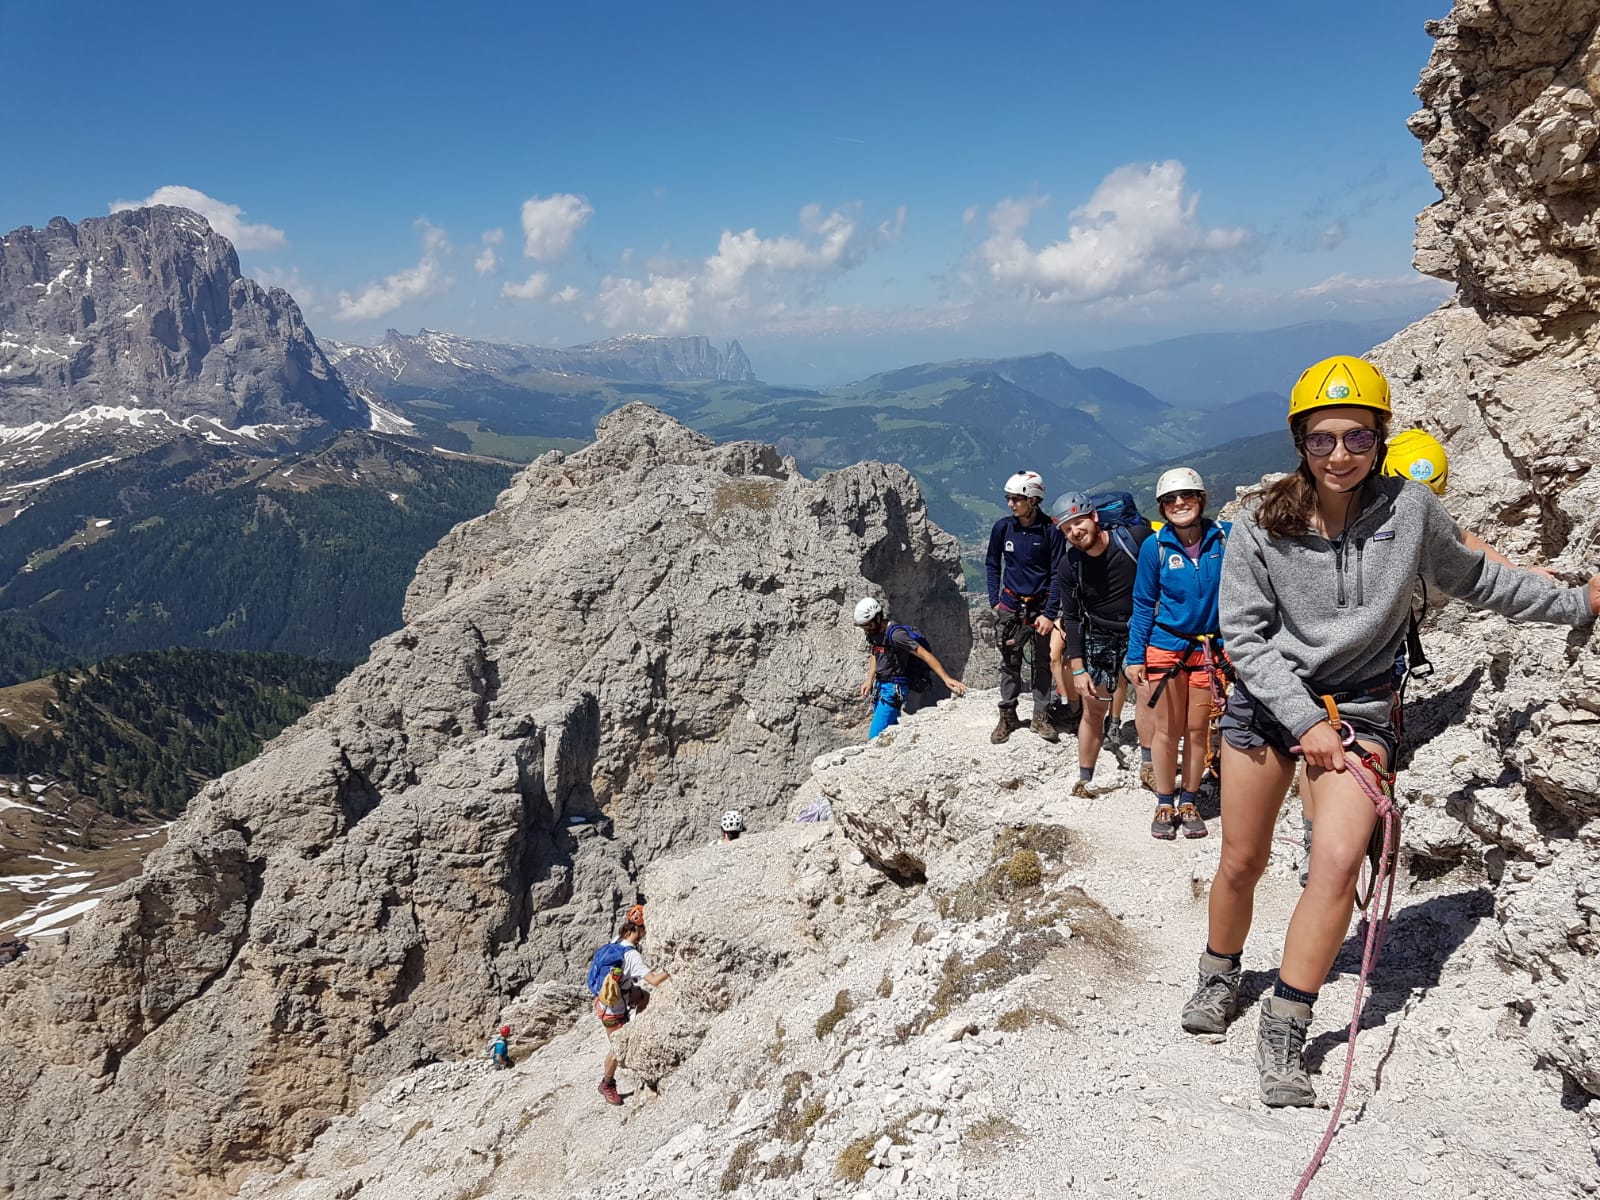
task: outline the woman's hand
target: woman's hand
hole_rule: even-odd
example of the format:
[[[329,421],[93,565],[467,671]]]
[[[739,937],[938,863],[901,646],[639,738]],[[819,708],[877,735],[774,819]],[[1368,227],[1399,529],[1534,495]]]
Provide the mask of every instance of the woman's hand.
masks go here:
[[[1588,602],[1592,614],[1600,615],[1600,574],[1595,574],[1589,581],[1587,587]]]
[[[864,699],[869,696],[872,688],[872,681],[869,680],[861,684],[858,690],[859,696]]]
[[[1137,688],[1144,688],[1147,684],[1146,666],[1142,664],[1128,664],[1125,668],[1125,676],[1131,685]]]
[[[1346,769],[1345,749],[1340,730],[1326,721],[1320,721],[1305,732],[1300,738],[1300,748],[1306,766],[1342,772]]]

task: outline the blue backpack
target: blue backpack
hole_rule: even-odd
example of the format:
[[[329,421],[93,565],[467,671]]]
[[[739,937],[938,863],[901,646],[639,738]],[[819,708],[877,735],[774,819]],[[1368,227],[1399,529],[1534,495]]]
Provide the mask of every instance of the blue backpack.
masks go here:
[[[903,666],[907,688],[911,691],[920,693],[929,689],[933,683],[933,675],[930,667],[922,658],[906,652]],[[891,623],[884,633],[884,648],[887,653],[892,646],[892,640],[896,630],[904,630],[915,644],[932,653],[931,644],[924,634],[909,625]]]
[[[591,995],[598,996],[608,974],[615,968],[621,965],[627,952],[634,947],[620,941],[613,941],[602,946],[595,952],[588,972],[587,983]]]

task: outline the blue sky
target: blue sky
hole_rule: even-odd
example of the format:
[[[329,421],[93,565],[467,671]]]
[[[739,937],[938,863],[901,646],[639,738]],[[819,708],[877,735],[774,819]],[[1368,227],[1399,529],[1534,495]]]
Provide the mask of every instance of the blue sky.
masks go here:
[[[1437,196],[1405,124],[1431,43],[1422,22],[1448,12],[1447,0],[1354,0],[1338,6],[1145,2],[1137,5],[908,4],[512,6],[321,3],[248,6],[90,3],[74,9],[70,37],[55,6],[6,2],[0,8],[9,42],[35,51],[8,56],[8,179],[0,190],[0,229],[96,215],[153,198],[185,199],[236,240],[246,272],[292,290],[318,335],[361,342],[423,326],[502,340],[564,345],[624,332],[698,333],[743,341],[764,378],[826,381],[929,357],[1120,346],[1188,332],[1263,328],[1315,317],[1361,319],[1426,308],[1448,290],[1410,271],[1413,217]]]

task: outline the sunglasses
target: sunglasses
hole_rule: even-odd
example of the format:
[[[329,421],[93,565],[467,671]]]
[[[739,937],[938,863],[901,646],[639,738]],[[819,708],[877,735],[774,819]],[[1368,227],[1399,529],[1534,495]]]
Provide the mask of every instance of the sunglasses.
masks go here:
[[[1158,504],[1163,505],[1183,501],[1194,501],[1198,502],[1203,500],[1205,493],[1193,490],[1184,490],[1170,493],[1158,498]]]
[[[1378,443],[1378,432],[1370,428],[1356,428],[1345,431],[1342,436],[1329,432],[1316,432],[1305,434],[1299,444],[1309,456],[1320,458],[1330,456],[1341,440],[1346,451],[1354,456],[1371,452]]]

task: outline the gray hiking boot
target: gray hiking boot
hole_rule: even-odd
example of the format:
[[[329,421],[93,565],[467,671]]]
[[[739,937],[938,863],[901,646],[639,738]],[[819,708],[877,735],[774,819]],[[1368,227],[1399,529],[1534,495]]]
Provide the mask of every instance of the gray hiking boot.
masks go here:
[[[1270,1107],[1311,1106],[1316,1103],[1316,1095],[1303,1064],[1303,1052],[1311,1018],[1311,1006],[1269,995],[1261,1006],[1256,1052],[1256,1059],[1260,1075],[1260,1093],[1264,1104]]]
[[[991,743],[998,744],[1007,742],[1011,733],[1023,727],[1015,707],[1000,707],[998,722],[990,737]]]
[[[1200,956],[1198,986],[1182,1009],[1181,1022],[1183,1030],[1193,1033],[1225,1033],[1228,1021],[1237,1013],[1242,967],[1233,967],[1228,959],[1204,953]]]
[[[1056,743],[1060,742],[1060,734],[1046,713],[1042,711],[1035,711],[1031,721],[1031,730],[1047,742]]]

